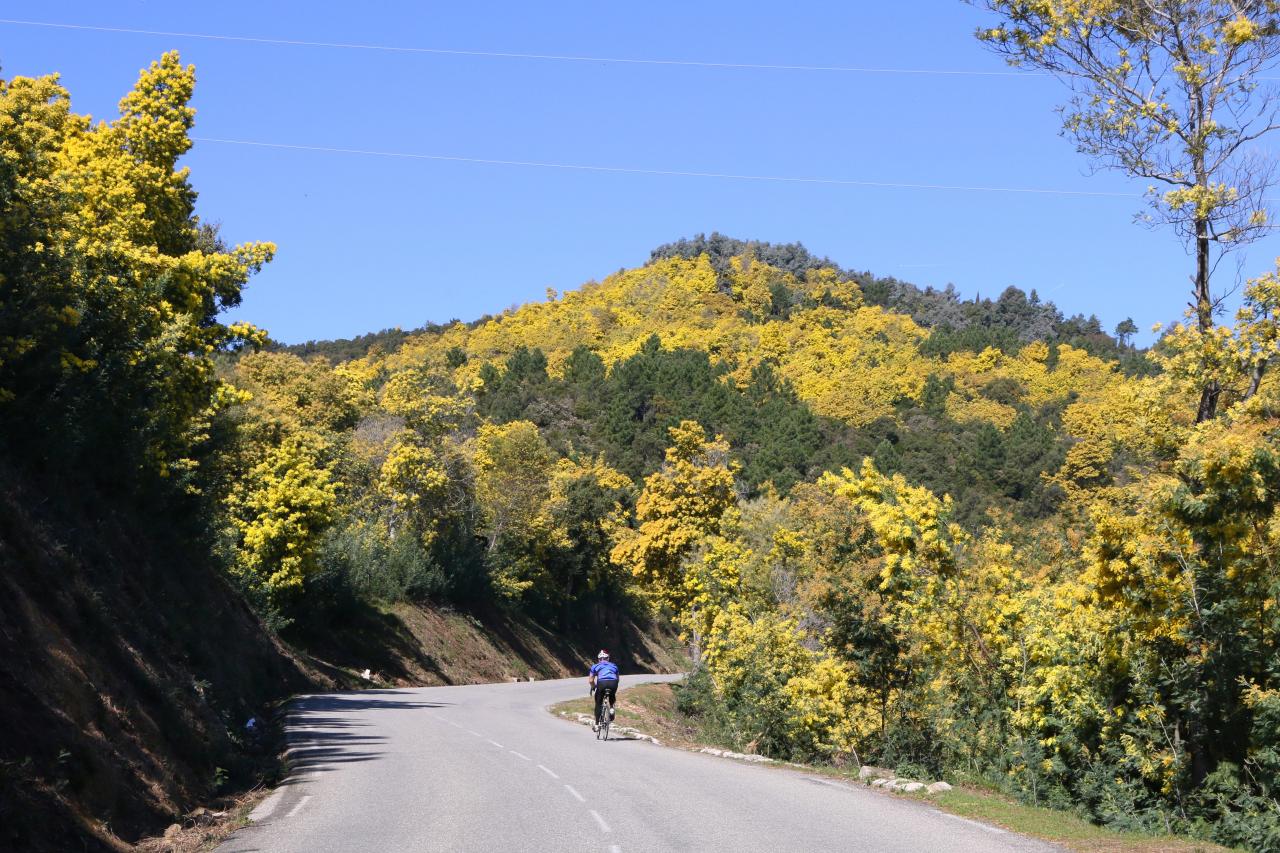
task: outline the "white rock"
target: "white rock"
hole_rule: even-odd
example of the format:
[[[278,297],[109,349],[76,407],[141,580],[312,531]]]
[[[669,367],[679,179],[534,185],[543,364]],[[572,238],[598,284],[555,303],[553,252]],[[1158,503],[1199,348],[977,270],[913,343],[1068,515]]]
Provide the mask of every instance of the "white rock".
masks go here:
[[[870,784],[874,787],[887,787],[891,785],[894,780],[882,778],[872,779]]]
[[[886,779],[890,779],[894,778],[893,772],[887,769],[868,765],[862,765],[859,770],[859,778],[863,780],[871,778]]]
[[[952,786],[944,781],[938,781],[929,785],[927,789],[930,794],[940,793],[952,790]]]
[[[924,789],[926,787],[923,783],[917,782],[910,782],[902,786],[901,790],[911,793]]]

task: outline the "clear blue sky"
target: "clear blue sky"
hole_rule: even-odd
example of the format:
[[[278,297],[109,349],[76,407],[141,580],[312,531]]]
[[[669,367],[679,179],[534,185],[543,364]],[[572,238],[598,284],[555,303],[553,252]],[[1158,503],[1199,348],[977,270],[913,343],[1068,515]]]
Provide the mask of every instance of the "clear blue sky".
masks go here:
[[[276,262],[253,282],[238,313],[287,343],[479,316],[642,263],[657,244],[711,230],[746,238],[799,242],[843,265],[940,287],[952,282],[965,294],[995,295],[1009,284],[1037,290],[1069,313],[1096,313],[1108,328],[1129,315],[1143,328],[1181,315],[1191,262],[1172,234],[1131,224],[1141,200],[751,181],[486,165],[198,143],[188,158],[204,218],[220,222],[230,240],[269,239],[281,247]],[[1052,78],[764,70],[538,60],[303,47],[0,24],[0,64],[6,77],[61,72],[78,111],[109,118],[141,67],[171,47],[197,66],[197,136],[328,147],[634,168],[930,184],[1142,193],[1142,187],[1111,173],[1089,176],[1088,162],[1060,137],[1054,109],[1066,93]],[[2,18],[237,36],[481,51],[788,65],[1004,71],[971,37],[984,13],[957,0],[748,4],[737,2],[566,3],[278,2],[167,3],[9,0]],[[1251,246],[1241,269],[1247,277],[1263,272],[1280,252],[1280,238]]]

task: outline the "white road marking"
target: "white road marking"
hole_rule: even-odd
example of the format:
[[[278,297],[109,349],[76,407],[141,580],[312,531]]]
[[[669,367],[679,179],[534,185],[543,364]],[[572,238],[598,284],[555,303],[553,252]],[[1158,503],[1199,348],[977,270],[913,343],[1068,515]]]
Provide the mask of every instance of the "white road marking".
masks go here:
[[[594,810],[590,810],[590,812],[600,827],[602,832],[607,833],[611,831],[610,827],[599,813]]]
[[[585,802],[585,798],[571,786],[565,783],[565,788],[580,802]]]
[[[481,733],[468,729],[463,729],[474,736],[478,737],[482,737]]]
[[[306,795],[286,814],[286,818],[291,818],[297,814],[312,797],[310,795]]]
[[[249,819],[252,821],[261,821],[269,817],[275,810],[284,797],[285,789],[281,788],[272,794],[255,808],[250,814]]]
[[[505,749],[505,747],[501,744],[493,740],[491,740],[487,741],[496,747],[501,749]]]
[[[536,765],[543,771],[553,778],[558,779],[560,778],[557,774],[545,766],[540,764]]]
[[[993,834],[1006,834],[1004,830],[962,817],[942,812],[942,816],[966,823]]]
[[[527,761],[532,760],[527,756],[515,750],[510,750],[511,753],[521,759]]]
[[[617,845],[612,845],[609,849],[611,853],[621,853],[621,847]]]

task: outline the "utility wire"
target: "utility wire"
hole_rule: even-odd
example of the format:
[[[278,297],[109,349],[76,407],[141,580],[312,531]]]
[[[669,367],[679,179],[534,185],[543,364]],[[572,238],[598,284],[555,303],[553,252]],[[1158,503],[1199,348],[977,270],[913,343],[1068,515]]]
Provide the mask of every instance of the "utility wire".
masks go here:
[[[231,35],[153,30],[13,19],[0,19],[0,24],[111,33],[196,39],[269,45],[472,57],[638,65],[809,72],[957,76],[1022,77],[1048,76],[1039,72],[986,70],[893,68],[720,62],[687,60],[590,56],[468,50],[266,38]]]
[[[1008,77],[1049,77],[1049,73],[1021,70],[928,69],[790,64],[740,63],[686,60],[590,56],[488,51],[283,39],[217,34],[170,31],[13,19],[0,19],[0,25],[8,25],[125,34],[247,43],[280,46],[306,47],[400,53],[592,63],[785,71],[937,76]],[[1277,81],[1280,77],[1258,76],[1258,80]]]
[[[917,183],[857,180],[821,177],[785,176],[638,168],[470,157],[440,154],[416,153],[269,142],[235,139],[193,136],[192,141],[217,144],[273,149],[463,163],[502,166],[526,167],[606,173],[706,178],[768,182],[927,190],[942,190],[976,192],[1136,199],[1143,196],[1131,193],[1076,190]]]

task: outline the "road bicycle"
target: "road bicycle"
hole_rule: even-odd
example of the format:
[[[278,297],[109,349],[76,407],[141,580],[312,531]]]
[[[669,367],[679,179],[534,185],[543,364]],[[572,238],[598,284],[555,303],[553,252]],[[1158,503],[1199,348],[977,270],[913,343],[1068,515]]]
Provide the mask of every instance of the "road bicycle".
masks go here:
[[[607,741],[609,738],[609,730],[612,722],[612,718],[609,712],[610,708],[607,695],[601,698],[599,705],[600,711],[596,721],[596,735],[597,739]],[[592,688],[591,693],[594,699],[594,694],[597,688]]]

